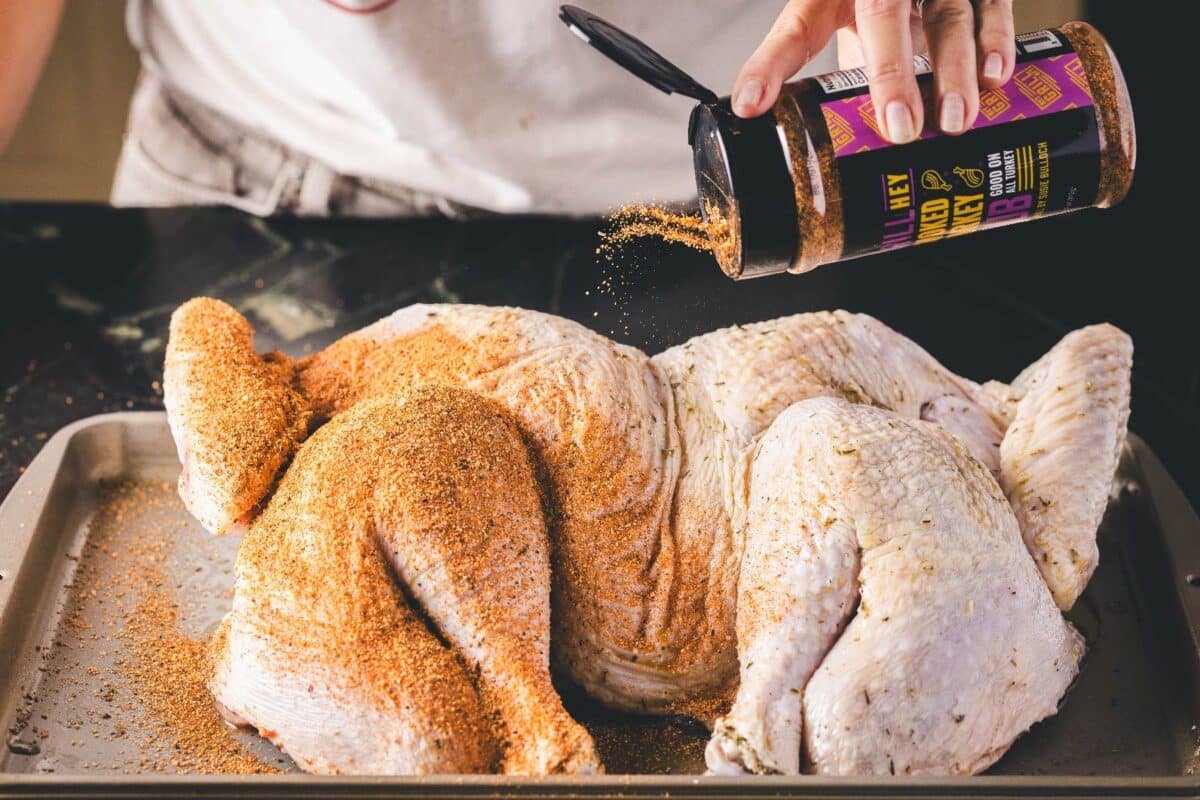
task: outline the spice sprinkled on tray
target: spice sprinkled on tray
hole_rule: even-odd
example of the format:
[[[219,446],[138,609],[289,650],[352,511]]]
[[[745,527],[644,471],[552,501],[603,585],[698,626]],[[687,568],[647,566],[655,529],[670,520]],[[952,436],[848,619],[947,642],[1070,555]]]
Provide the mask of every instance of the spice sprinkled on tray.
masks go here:
[[[127,481],[101,487],[83,547],[65,554],[70,582],[62,622],[55,639],[40,645],[42,681],[27,697],[22,729],[12,735],[27,746],[11,752],[36,758],[34,771],[60,773],[82,772],[227,774],[276,773],[291,767],[288,759],[263,741],[231,729],[222,720],[207,685],[210,675],[207,636],[227,600],[234,541],[214,542],[189,523],[171,482]]]

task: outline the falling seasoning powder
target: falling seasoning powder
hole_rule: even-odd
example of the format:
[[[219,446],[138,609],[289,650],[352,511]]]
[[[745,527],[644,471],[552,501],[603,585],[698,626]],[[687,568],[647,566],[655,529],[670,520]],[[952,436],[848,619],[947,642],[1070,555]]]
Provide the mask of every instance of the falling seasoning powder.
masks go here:
[[[600,233],[601,243],[596,252],[611,262],[619,250],[633,240],[644,237],[654,237],[670,243],[683,245],[697,250],[714,252],[721,259],[724,250],[732,249],[734,241],[734,229],[719,207],[713,206],[706,208],[704,214],[675,211],[663,206],[652,204],[630,204],[620,208],[609,216],[607,228]]]

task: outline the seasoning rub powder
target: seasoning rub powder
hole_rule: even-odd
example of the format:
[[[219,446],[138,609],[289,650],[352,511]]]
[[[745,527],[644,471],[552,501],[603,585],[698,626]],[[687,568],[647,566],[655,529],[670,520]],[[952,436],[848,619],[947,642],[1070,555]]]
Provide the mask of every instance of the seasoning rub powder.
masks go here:
[[[219,540],[200,532],[188,517],[171,482],[124,481],[102,488],[81,551],[65,555],[72,576],[62,619],[53,639],[38,646],[40,681],[32,688],[10,738],[10,751],[33,760],[22,766],[39,772],[175,773],[220,774],[274,773],[291,768],[290,761],[271,746],[224,724],[207,684],[210,674],[209,644],[203,635],[226,605],[236,539]]]
[[[600,232],[601,245],[597,249],[597,253],[612,262],[618,251],[633,240],[644,237],[655,237],[670,243],[679,244],[698,250],[719,253],[732,248],[735,244],[730,222],[715,205],[706,208],[706,215],[677,212],[660,205],[650,204],[629,204],[619,208],[609,216],[607,229]]]

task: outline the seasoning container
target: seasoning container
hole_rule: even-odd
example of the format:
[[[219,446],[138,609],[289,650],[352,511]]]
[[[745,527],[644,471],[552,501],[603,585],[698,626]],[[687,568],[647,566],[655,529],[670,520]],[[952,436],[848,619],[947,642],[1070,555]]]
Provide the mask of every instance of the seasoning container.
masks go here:
[[[563,5],[560,16],[572,31],[623,67],[664,92],[682,94],[699,101],[688,122],[702,216],[722,237],[712,248],[721,269],[735,280],[788,271],[800,274],[822,264],[940,241],[986,229],[1084,208],[1113,206],[1129,192],[1135,164],[1135,129],[1129,93],[1115,55],[1097,30],[1083,21],[1018,36],[1013,80],[1001,88],[981,91],[980,114],[972,130],[954,137],[941,134],[934,125],[931,67],[926,57],[916,57],[918,81],[927,105],[925,130],[915,142],[894,146],[881,135],[863,69],[851,69],[786,84],[773,108],[757,119],[742,119],[733,114],[728,97],[720,98],[636,38],[582,9]]]

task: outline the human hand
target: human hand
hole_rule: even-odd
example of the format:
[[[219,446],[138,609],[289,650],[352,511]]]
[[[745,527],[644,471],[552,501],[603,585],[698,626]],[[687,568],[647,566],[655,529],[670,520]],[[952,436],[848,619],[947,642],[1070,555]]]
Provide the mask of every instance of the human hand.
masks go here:
[[[916,80],[912,56],[928,43],[939,128],[947,134],[961,134],[973,125],[979,108],[979,89],[1000,86],[1011,77],[1015,62],[1012,0],[822,0],[789,0],[762,43],[746,62],[733,85],[733,111],[740,117],[756,117],[770,108],[778,97],[782,85],[823,48],[835,31],[839,31],[839,50],[843,66],[862,66],[866,71],[880,129],[892,143],[904,143],[917,138],[924,124],[924,106]]]

